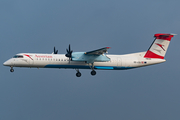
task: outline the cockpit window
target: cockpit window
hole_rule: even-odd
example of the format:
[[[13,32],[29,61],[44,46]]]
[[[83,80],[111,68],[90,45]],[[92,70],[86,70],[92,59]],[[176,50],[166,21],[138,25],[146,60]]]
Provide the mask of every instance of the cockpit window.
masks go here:
[[[16,55],[12,58],[23,58],[23,56],[21,55]]]

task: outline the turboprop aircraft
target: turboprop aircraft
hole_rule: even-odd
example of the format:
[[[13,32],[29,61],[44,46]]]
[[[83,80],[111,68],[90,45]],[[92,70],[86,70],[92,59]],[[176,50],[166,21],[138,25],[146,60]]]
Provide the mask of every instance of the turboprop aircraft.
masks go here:
[[[164,58],[165,55],[172,37],[176,34],[164,34],[160,33],[154,35],[155,39],[151,46],[150,47],[146,52],[141,52],[129,54],[121,55],[113,55],[107,54],[107,50],[111,48],[110,47],[106,47],[99,49],[91,51],[85,52],[73,52],[71,49],[70,44],[68,49],[66,49],[67,53],[65,54],[56,54],[59,52],[57,51],[54,46],[54,51],[52,54],[48,54],[26,53],[21,53],[17,54],[12,58],[11,58],[2,64],[5,66],[9,66],[11,67],[10,72],[14,72],[13,66],[14,67],[20,67],[41,68],[63,68],[74,69],[77,71],[76,76],[79,77],[81,76],[79,69],[91,69],[91,75],[96,75],[96,71],[94,70],[123,70],[141,67],[160,63],[167,61]]]

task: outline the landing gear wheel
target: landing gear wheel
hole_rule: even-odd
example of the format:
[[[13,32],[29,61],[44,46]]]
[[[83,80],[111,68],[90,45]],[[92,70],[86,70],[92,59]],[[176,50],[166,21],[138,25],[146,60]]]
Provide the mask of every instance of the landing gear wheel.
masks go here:
[[[92,70],[91,73],[91,75],[94,75],[92,76],[96,75],[96,71]]]
[[[76,75],[77,77],[81,77],[81,73],[79,72],[77,72]]]
[[[11,67],[10,72],[14,72],[14,68],[13,70]]]

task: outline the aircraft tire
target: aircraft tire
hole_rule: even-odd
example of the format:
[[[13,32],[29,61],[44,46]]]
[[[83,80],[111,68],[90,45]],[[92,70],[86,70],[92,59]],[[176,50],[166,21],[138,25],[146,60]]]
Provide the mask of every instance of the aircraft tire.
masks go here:
[[[79,72],[77,72],[76,75],[77,77],[81,77],[81,73]]]
[[[14,69],[10,69],[10,72],[14,72]]]
[[[92,70],[91,73],[91,75],[94,75],[92,76],[96,75],[96,71]]]

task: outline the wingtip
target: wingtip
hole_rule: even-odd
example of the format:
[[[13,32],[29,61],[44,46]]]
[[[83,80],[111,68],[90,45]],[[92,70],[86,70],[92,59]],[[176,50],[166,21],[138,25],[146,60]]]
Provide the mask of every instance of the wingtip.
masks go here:
[[[170,35],[176,35],[178,34],[170,33]]]

